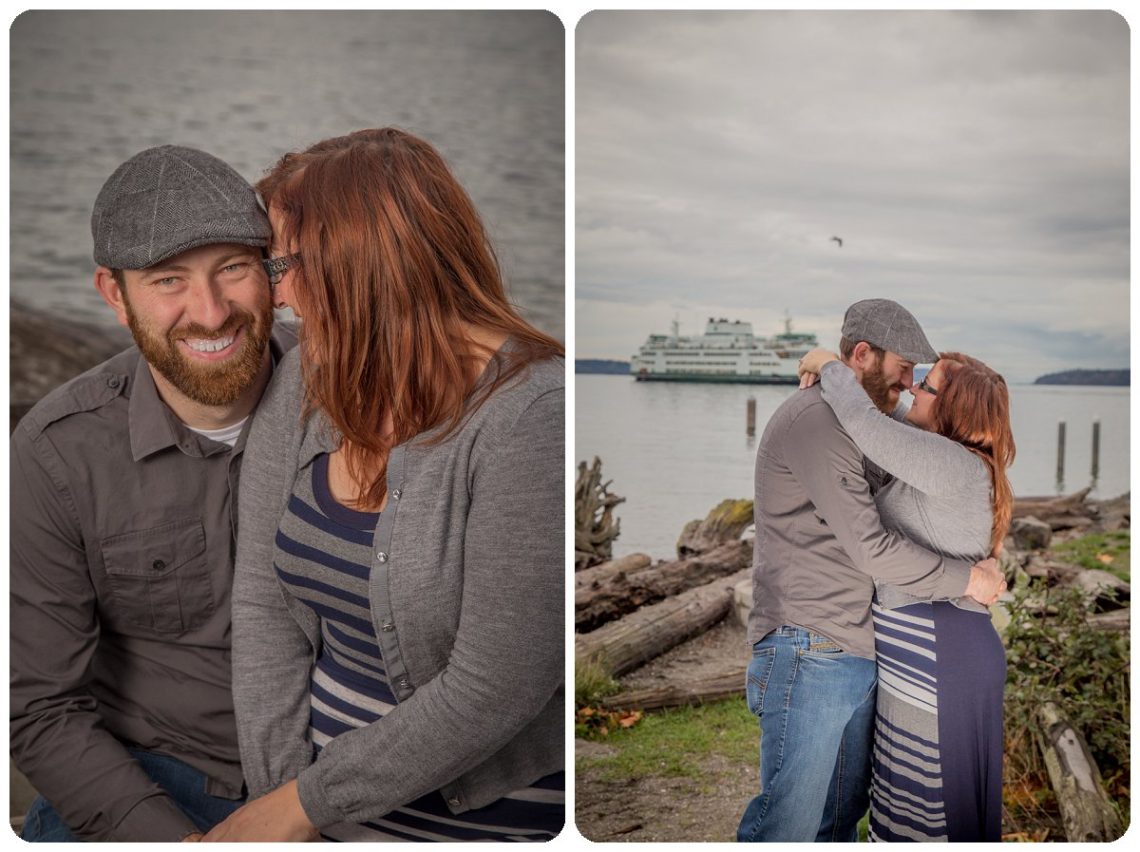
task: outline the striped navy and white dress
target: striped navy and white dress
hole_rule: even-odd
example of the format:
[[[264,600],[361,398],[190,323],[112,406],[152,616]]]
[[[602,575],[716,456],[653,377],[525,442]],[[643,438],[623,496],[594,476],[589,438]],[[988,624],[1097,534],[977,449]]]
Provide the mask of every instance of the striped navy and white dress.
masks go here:
[[[338,503],[328,487],[328,455],[322,454],[298,473],[286,513],[279,526],[274,553],[275,571],[298,599],[313,609],[320,619],[323,647],[312,672],[310,732],[316,755],[332,739],[347,731],[378,722],[396,705],[377,640],[369,606],[368,587],[373,533],[380,514],[355,511]],[[549,775],[480,809],[452,815],[438,790],[364,824],[341,824],[321,830],[325,839],[342,841],[548,841],[560,831],[564,821],[564,772]]]
[[[894,609],[873,606],[878,684],[872,771],[870,839],[874,841],[981,841],[1001,839],[1002,696],[1006,672],[1004,649],[988,614],[959,608],[947,600],[911,604]]]

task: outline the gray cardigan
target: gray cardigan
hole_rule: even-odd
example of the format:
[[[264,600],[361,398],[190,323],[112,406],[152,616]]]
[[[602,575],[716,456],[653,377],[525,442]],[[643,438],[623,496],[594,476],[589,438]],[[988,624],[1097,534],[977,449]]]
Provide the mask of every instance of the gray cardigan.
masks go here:
[[[275,577],[272,555],[275,536],[298,470],[319,453],[335,449],[339,438],[320,411],[300,422],[303,391],[297,350],[283,360],[257,412],[246,447],[240,492],[240,520],[233,601],[234,696],[242,763],[251,797],[259,796],[296,777],[305,813],[317,827],[376,818],[430,791],[439,790],[454,814],[485,805],[564,766],[564,367],[561,359],[538,362],[496,392],[445,441],[430,446],[428,433],[392,449],[387,474],[389,500],[375,530],[369,594],[374,623],[397,706],[378,722],[334,738],[314,762],[309,734],[309,678],[320,643],[319,622]]]
[[[850,368],[840,362],[828,362],[821,371],[822,395],[843,427],[866,457],[894,477],[874,497],[884,526],[937,553],[972,563],[988,557],[993,520],[990,473],[984,462],[959,442],[887,417],[875,408]],[[887,583],[876,581],[877,602],[886,609],[939,598],[934,595],[914,595]],[[968,597],[950,599],[961,608],[982,612],[989,610]]]

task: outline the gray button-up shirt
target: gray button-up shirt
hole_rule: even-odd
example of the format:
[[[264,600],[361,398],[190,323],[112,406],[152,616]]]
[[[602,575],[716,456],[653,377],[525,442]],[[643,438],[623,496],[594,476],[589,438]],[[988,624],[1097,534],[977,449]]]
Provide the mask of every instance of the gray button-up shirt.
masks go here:
[[[146,362],[134,346],[51,392],[20,421],[11,438],[11,558],[10,577],[11,751],[18,766],[78,836],[90,840],[178,840],[196,828],[126,752],[128,744],[171,755],[207,774],[209,794],[238,799],[242,786],[230,685],[230,602],[236,530],[237,492],[245,432],[233,449],[188,430],[161,400]],[[271,346],[275,359],[296,342],[292,331],[278,327]]]
[[[863,471],[863,455],[840,425],[817,386],[793,394],[770,418],[758,448],[755,472],[755,524],[753,606],[749,619],[749,641],[754,643],[782,624],[798,626],[828,637],[850,653],[874,659],[874,640],[870,608],[876,579],[912,594],[954,599],[964,593],[972,564],[935,554],[884,528]]]

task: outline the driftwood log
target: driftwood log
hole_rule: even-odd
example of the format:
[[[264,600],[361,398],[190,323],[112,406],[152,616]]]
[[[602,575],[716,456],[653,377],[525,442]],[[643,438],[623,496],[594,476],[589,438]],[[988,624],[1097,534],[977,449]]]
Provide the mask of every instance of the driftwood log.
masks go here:
[[[595,456],[592,465],[588,467],[584,461],[579,463],[575,492],[575,569],[580,570],[609,560],[612,555],[612,544],[620,533],[620,520],[613,515],[613,508],[626,500],[622,497],[610,494],[608,490],[611,482],[602,482],[602,461]]]
[[[616,560],[578,572],[575,578],[575,625],[578,632],[587,633],[647,605],[653,604],[672,596],[740,571],[752,563],[752,541],[732,541],[709,552],[681,560],[649,564],[649,557],[640,554]]]
[[[1111,842],[1122,836],[1123,828],[1120,816],[1104,788],[1099,771],[1082,736],[1065,718],[1056,704],[1045,701],[1036,713],[1041,727],[1037,737],[1059,805],[1067,840],[1071,842]]]
[[[1127,634],[1130,629],[1130,607],[1091,614],[1087,620],[1089,626],[1101,630],[1118,632]]]
[[[703,632],[724,618],[731,608],[733,586],[750,575],[751,567],[734,574],[642,608],[620,619],[611,622],[590,633],[576,636],[575,657],[577,664],[596,666],[614,678],[625,674],[695,635]]]
[[[747,662],[725,666],[721,671],[682,681],[671,681],[668,685],[639,688],[619,693],[603,700],[603,706],[612,709],[657,709],[676,706],[690,706],[744,695]]]
[[[1013,503],[1012,518],[1034,517],[1047,524],[1054,530],[1069,529],[1090,526],[1094,523],[1095,508],[1086,500],[1091,488],[1085,488],[1072,494],[1055,497],[1031,497],[1017,498]]]

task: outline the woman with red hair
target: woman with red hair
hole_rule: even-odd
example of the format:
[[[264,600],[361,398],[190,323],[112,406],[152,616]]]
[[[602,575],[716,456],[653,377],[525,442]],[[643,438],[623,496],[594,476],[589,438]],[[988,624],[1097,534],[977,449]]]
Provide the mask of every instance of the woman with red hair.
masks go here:
[[[234,692],[242,760],[251,801],[206,836],[205,840],[546,840],[563,824],[564,371],[562,346],[524,321],[509,303],[493,251],[471,200],[431,145],[403,131],[387,128],[355,132],[283,157],[258,185],[273,225],[274,257],[266,261],[277,307],[289,306],[301,320],[299,347],[282,361],[255,418],[243,461],[233,614]]]
[[[872,770],[870,838],[885,841],[999,841],[1001,832],[1003,729],[1004,649],[986,608],[972,599],[936,600],[916,598],[894,587],[877,583],[873,609],[878,679]],[[999,553],[1010,524],[1013,496],[1006,472],[1015,455],[1005,379],[975,358],[947,351],[912,389],[913,402],[901,423],[877,410],[849,367],[828,351],[816,348],[803,358],[801,374],[819,374],[824,398],[872,468],[867,480],[879,483],[874,497],[885,528],[896,530],[930,550],[973,562]]]

